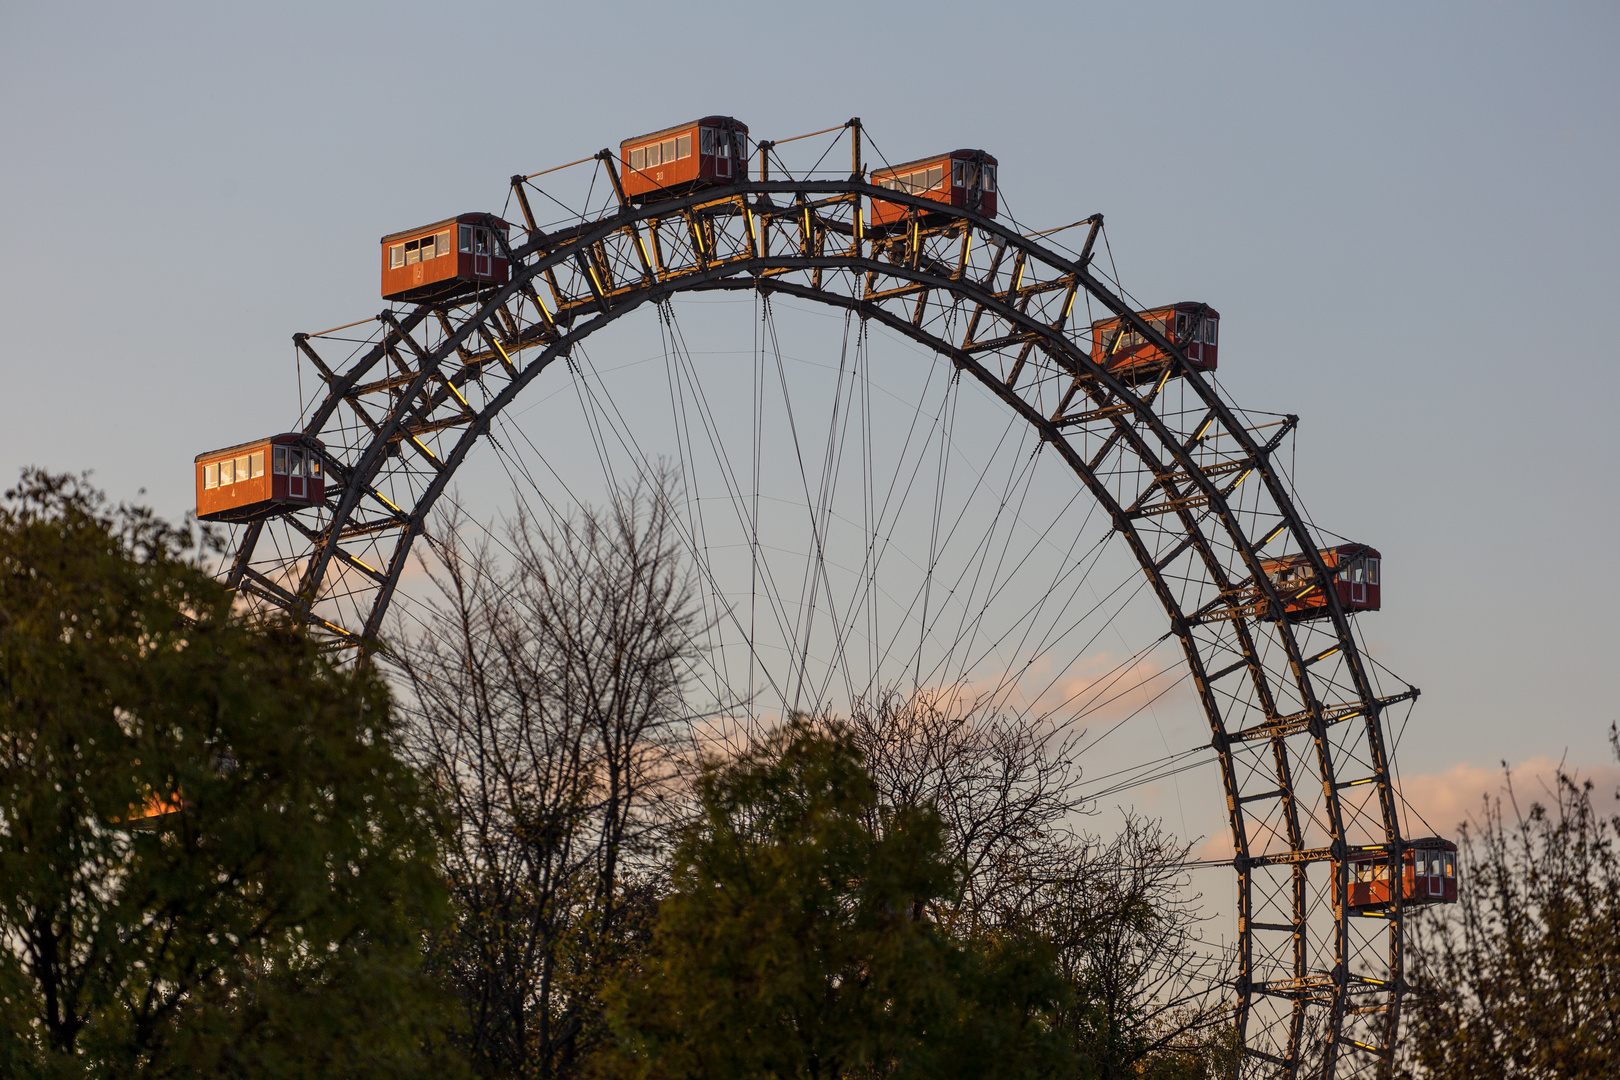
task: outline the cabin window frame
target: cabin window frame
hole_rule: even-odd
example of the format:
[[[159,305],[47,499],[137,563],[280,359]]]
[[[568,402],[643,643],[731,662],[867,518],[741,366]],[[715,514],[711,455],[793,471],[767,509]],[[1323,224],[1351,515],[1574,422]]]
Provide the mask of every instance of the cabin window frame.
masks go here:
[[[272,469],[273,475],[287,475],[287,446],[278,444],[272,447]]]
[[[979,169],[980,191],[992,194],[995,190],[995,180],[996,166],[987,162],[980,162]]]
[[[391,245],[388,249],[389,265],[390,269],[397,269],[402,268],[405,264],[404,250],[405,246],[403,242]]]
[[[1213,347],[1217,345],[1217,329],[1218,319],[1210,317],[1204,317],[1201,336],[1204,344]]]
[[[473,254],[473,227],[469,224],[459,224],[459,241],[458,252],[465,254]]]
[[[691,130],[625,150],[624,157],[626,166],[633,171],[642,172],[688,159],[693,156],[693,143]],[[700,128],[701,132],[716,133],[716,128]],[[658,161],[653,161],[650,151],[657,151]],[[671,152],[666,156],[663,150],[667,145]],[[701,153],[703,141],[700,137],[699,149]]]
[[[264,452],[262,449],[248,454],[248,479],[256,479],[265,475],[264,460]]]
[[[220,471],[218,462],[204,464],[203,471],[203,486],[205,490],[211,490],[219,487],[219,479]]]

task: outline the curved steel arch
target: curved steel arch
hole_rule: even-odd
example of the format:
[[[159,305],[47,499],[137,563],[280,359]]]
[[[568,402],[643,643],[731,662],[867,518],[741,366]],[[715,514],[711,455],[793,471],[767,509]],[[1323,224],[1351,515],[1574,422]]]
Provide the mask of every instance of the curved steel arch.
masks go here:
[[[502,410],[544,370],[591,334],[644,305],[685,293],[726,288],[778,292],[852,311],[925,345],[979,382],[1036,431],[1108,512],[1159,599],[1194,680],[1220,766],[1238,875],[1238,943],[1231,997],[1248,1073],[1357,1075],[1390,1060],[1403,991],[1401,910],[1375,924],[1329,908],[1349,851],[1384,850],[1395,870],[1402,845],[1380,712],[1417,691],[1380,699],[1370,682],[1316,542],[1269,458],[1294,419],[1264,442],[1174,346],[1089,271],[1098,215],[1081,257],[1071,258],[996,221],[852,178],[846,181],[754,180],[636,207],[621,199],[619,212],[548,235],[534,226],[513,250],[509,283],[448,304],[377,316],[382,337],[341,371],[322,357],[307,334],[294,339],[328,384],[303,433],[326,437],[327,505],[283,518],[284,536],[267,546],[265,521],[249,525],[240,537],[227,579],[249,602],[284,610],[359,648],[374,643],[416,535],[449,480]],[[1099,367],[1069,318],[1081,291],[1175,359],[1157,381],[1132,386]],[[1261,564],[1261,550],[1284,535],[1306,556],[1331,605],[1326,622],[1291,624]],[[876,196],[912,208],[904,225],[873,235],[863,225],[864,200]],[[1155,405],[1171,376],[1199,402],[1201,414],[1162,414]],[[1299,786],[1315,782],[1323,789],[1316,808],[1302,807]],[[1347,802],[1346,789],[1375,791],[1377,804]],[[497,383],[475,408],[464,389]],[[409,508],[387,498],[382,488],[412,492]],[[1368,775],[1341,776],[1352,762]]]

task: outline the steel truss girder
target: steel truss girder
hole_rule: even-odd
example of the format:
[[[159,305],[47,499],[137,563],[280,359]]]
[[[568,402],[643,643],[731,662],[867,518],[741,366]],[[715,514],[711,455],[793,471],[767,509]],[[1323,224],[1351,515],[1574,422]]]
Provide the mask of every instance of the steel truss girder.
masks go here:
[[[357,452],[327,461],[333,480],[323,522],[298,528],[310,548],[282,556],[281,577],[298,579],[294,590],[252,565],[264,522],[244,529],[227,579],[244,593],[329,630],[342,644],[373,647],[415,536],[449,481],[500,412],[532,381],[599,328],[679,293],[719,289],[776,291],[856,312],[924,345],[976,380],[1035,429],[1107,511],[1168,615],[1209,723],[1226,795],[1239,884],[1239,943],[1233,1007],[1252,1065],[1273,1065],[1291,1076],[1303,1062],[1308,1019],[1320,1029],[1323,1075],[1334,1075],[1337,1044],[1367,1046],[1343,1033],[1350,994],[1379,993],[1382,1023],[1397,1022],[1402,987],[1400,910],[1388,919],[1386,979],[1344,975],[1366,952],[1352,956],[1347,914],[1334,918],[1331,964],[1311,951],[1309,863],[1335,863],[1330,889],[1343,889],[1342,853],[1349,849],[1331,731],[1357,717],[1378,796],[1379,846],[1397,852],[1401,843],[1381,724],[1381,709],[1409,695],[1377,698],[1334,590],[1328,588],[1330,648],[1307,658],[1292,623],[1260,620],[1283,603],[1261,568],[1261,542],[1248,534],[1231,500],[1239,484],[1256,475],[1277,518],[1322,583],[1330,579],[1313,537],[1268,458],[1282,436],[1262,444],[1186,359],[1089,270],[1089,251],[1076,261],[993,220],[860,181],[754,181],[621,211],[548,235],[535,230],[512,250],[511,281],[451,306],[382,314],[384,337],[341,373],[302,334],[294,339],[328,385],[303,433],[317,437],[347,408],[369,433]],[[1173,358],[1159,382],[1144,392],[1098,367],[1067,321],[1081,291]],[[954,218],[944,226],[867,240],[857,210],[872,196]],[[347,593],[366,609],[363,626],[346,628],[316,613],[335,565],[353,570],[362,583]],[[383,497],[379,481],[406,442],[430,471],[408,510]],[[1176,431],[1153,405],[1173,373],[1205,406],[1196,432]],[[1324,792],[1314,823],[1331,842],[1309,844],[1294,778],[1296,763],[1311,758]],[[1255,931],[1291,933],[1287,979],[1256,979]],[[1242,670],[1264,719],[1228,730],[1228,703],[1240,696],[1214,684]],[[1255,920],[1257,870],[1287,868],[1290,880],[1261,903],[1285,902],[1290,922]],[[1324,705],[1311,664],[1333,654],[1348,680],[1334,705]],[[1256,995],[1290,1001],[1283,1031],[1249,1030]],[[1150,478],[1126,500],[1114,491],[1103,463],[1116,454]],[[1038,407],[1041,379],[1018,385],[1030,362],[1068,383],[1056,412]],[[341,544],[393,533],[387,565],[371,566]],[[457,389],[492,372],[507,382],[477,409]],[[1270,749],[1269,775],[1238,772],[1237,749],[1252,744]],[[1200,445],[1212,427],[1239,447],[1213,465],[1199,460]],[[1187,612],[1176,587],[1195,575],[1212,588],[1215,598]],[[931,302],[942,312],[963,311],[967,332],[959,337],[925,319]],[[1283,850],[1251,851],[1251,823],[1287,841]],[[1257,638],[1266,636],[1284,655],[1284,669],[1268,668]],[[1279,804],[1280,827],[1244,811],[1257,802]],[[432,433],[457,433],[450,451],[436,454],[421,440]],[[431,349],[416,338],[431,316],[444,338]],[[360,519],[359,506],[369,498],[389,509],[384,518]],[[986,364],[1014,347],[1018,356],[1004,376]],[[976,234],[993,254],[986,265],[970,262]],[[510,306],[526,303],[538,312],[526,323]],[[1237,657],[1211,675],[1207,658]],[[544,282],[556,308],[543,304],[535,283]],[[396,370],[363,382],[383,360]],[[1223,548],[1245,573],[1234,582]],[[1103,433],[1102,446],[1088,455],[1088,438]],[[1300,706],[1283,712],[1278,689]],[[1191,560],[1174,581],[1170,567]]]

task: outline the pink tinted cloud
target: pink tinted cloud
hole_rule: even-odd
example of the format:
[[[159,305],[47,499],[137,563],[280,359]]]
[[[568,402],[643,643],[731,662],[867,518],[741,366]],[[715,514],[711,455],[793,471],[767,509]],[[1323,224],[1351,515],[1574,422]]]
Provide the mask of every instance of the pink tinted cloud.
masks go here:
[[[1402,775],[1399,787],[1402,797],[1402,832],[1407,838],[1436,835],[1456,840],[1461,822],[1479,820],[1484,797],[1508,799],[1507,778],[1501,765],[1486,766],[1464,761],[1436,773]],[[1620,767],[1613,764],[1581,765],[1538,754],[1511,767],[1512,790],[1520,808],[1527,811],[1533,802],[1551,803],[1560,766],[1579,782],[1592,781],[1595,803],[1602,814],[1620,814]],[[1225,822],[1213,829],[1196,851],[1195,858],[1214,861],[1230,859],[1235,852]],[[1262,850],[1279,839],[1262,822],[1251,823],[1250,845],[1252,850]],[[1504,807],[1511,816],[1511,806]]]
[[[1485,796],[1508,798],[1507,778],[1501,765],[1487,766],[1462,761],[1439,773],[1402,776],[1400,788],[1407,807],[1403,830],[1409,835],[1423,835],[1435,832],[1453,838],[1462,822],[1479,819]],[[1620,768],[1612,764],[1583,765],[1539,754],[1512,767],[1512,790],[1520,807],[1527,810],[1532,802],[1551,802],[1559,767],[1579,781],[1593,781],[1596,804],[1605,814],[1620,811],[1620,803],[1615,797],[1620,785]]]

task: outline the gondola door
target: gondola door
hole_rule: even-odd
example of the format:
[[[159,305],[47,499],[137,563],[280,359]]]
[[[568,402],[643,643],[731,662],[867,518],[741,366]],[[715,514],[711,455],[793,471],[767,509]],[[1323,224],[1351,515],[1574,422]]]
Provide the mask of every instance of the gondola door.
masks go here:
[[[1355,560],[1349,570],[1351,602],[1364,604],[1367,600],[1366,562],[1364,557]]]
[[[1183,346],[1187,359],[1192,362],[1200,362],[1202,358],[1201,321],[1197,313],[1183,311],[1177,313],[1175,322],[1177,342]]]
[[[307,491],[304,462],[304,454],[301,449],[294,447],[288,447],[288,497],[302,499],[307,498]]]
[[[718,179],[730,179],[732,175],[732,164],[733,142],[735,137],[733,133],[722,129],[717,133],[716,142],[715,174]]]
[[[480,277],[492,277],[492,244],[489,230],[482,227],[473,229],[474,235],[473,241],[474,247],[473,270],[474,275]]]

